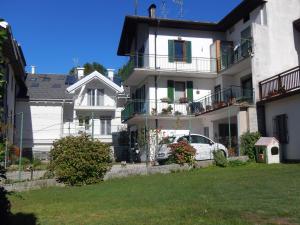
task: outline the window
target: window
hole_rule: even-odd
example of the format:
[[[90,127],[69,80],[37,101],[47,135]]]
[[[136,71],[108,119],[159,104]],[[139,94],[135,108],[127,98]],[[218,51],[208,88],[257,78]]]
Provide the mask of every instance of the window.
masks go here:
[[[79,126],[85,126],[85,129],[88,130],[89,129],[90,119],[89,117],[84,117],[80,116],[79,119]]]
[[[174,41],[174,49],[175,57],[175,61],[184,61],[186,57],[185,46],[185,42],[183,41]]]
[[[288,129],[287,124],[288,118],[286,114],[282,114],[275,117],[273,121],[274,122],[273,127],[274,136],[277,138],[280,143],[284,144],[288,144]]]
[[[111,118],[100,118],[100,134],[103,135],[111,135]]]
[[[210,142],[210,140],[202,136],[194,135],[192,135],[191,138],[191,143],[202,144],[209,144]]]
[[[104,104],[104,89],[88,89],[87,94],[88,92],[88,105],[91,106],[103,106]]]
[[[216,102],[220,102],[221,100],[221,87],[222,86],[218,85],[216,87],[215,85],[214,92],[214,101]]]
[[[191,63],[192,61],[192,54],[191,41],[173,40],[168,40],[168,61],[172,63],[173,62],[180,62]]]
[[[204,136],[209,137],[209,127],[204,127]]]
[[[179,101],[180,98],[184,98],[186,96],[185,93],[185,82],[175,82],[175,101]]]

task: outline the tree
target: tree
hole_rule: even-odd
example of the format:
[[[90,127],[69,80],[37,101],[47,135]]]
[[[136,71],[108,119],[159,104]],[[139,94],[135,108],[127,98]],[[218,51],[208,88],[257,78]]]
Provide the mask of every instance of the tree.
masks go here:
[[[86,63],[83,65],[84,71],[84,75],[87,75],[95,71],[95,70],[104,75],[108,74],[107,73],[107,69],[102,65],[96,62],[91,62],[93,63]],[[70,75],[74,75],[76,72],[76,67],[73,67],[69,72]]]

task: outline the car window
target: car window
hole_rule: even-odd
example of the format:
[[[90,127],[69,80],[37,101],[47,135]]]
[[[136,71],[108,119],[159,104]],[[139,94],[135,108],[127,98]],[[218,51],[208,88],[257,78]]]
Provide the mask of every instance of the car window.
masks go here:
[[[209,144],[210,142],[210,140],[202,136],[194,135],[192,135],[191,138],[191,143],[204,144]]]
[[[183,136],[179,138],[178,138],[177,142],[186,141],[184,142],[189,142],[189,136]]]
[[[171,137],[165,137],[161,140],[159,144],[161,145],[166,144],[170,144],[174,142],[175,138],[174,136],[169,136]]]

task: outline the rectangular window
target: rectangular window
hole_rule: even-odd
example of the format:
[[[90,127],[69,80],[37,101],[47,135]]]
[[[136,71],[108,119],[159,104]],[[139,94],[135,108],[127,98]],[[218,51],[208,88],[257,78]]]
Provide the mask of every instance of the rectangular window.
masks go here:
[[[175,101],[179,101],[180,98],[182,98],[186,97],[185,92],[185,82],[175,82]]]
[[[204,127],[204,136],[209,137],[209,127]]]
[[[104,89],[97,89],[97,106],[104,106]]]
[[[274,122],[273,127],[274,135],[278,140],[281,144],[288,144],[288,125],[287,127],[288,118],[286,114],[281,114],[283,115],[279,115],[274,118]]]
[[[183,41],[174,41],[174,49],[175,57],[175,61],[179,61],[181,62],[185,61],[186,56],[185,55],[185,42]]]
[[[103,135],[111,135],[111,118],[101,118],[100,121],[100,134]]]
[[[88,89],[87,94],[88,92],[88,105],[91,106],[104,106],[104,89]]]

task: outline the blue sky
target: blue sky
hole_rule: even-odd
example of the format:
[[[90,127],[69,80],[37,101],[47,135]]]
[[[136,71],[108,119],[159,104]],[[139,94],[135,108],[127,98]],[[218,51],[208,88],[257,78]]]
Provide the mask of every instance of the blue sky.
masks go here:
[[[127,61],[126,57],[121,57],[117,56],[117,49],[125,15],[132,15],[134,12],[134,0],[25,0],[1,0],[1,12],[0,17],[8,21],[12,27],[14,36],[21,45],[28,65],[36,65],[38,73],[68,73],[69,69],[74,65],[73,59],[77,58],[80,64],[96,61],[104,65],[105,67],[117,69]],[[184,0],[184,15],[183,19],[201,21],[218,21],[242,1],[240,0]],[[150,4],[155,3],[160,14],[161,4],[162,0],[138,0],[138,15],[147,15],[147,9]],[[167,7],[167,18],[178,18],[179,14],[178,6],[174,4],[172,0],[165,0]]]

